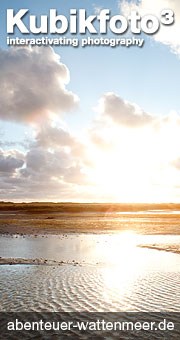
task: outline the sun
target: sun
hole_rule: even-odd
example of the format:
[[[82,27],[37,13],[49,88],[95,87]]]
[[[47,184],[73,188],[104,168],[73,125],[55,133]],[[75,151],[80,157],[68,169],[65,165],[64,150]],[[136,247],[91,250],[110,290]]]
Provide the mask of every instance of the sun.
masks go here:
[[[92,171],[92,179],[96,188],[97,188],[97,192],[101,192],[106,196],[111,196],[114,201],[140,202],[147,201],[152,190],[151,183],[151,174],[149,170],[148,166],[137,159],[135,160],[131,158],[125,158],[120,157],[117,153],[111,152],[105,158],[101,157],[97,160],[94,168]]]
[[[173,146],[178,140],[177,128],[174,127],[174,120],[171,118],[170,122],[173,128],[171,132],[170,139],[167,139],[167,131],[166,126],[160,128],[157,121],[155,125],[146,127],[133,129],[112,125],[101,130],[100,138],[96,136],[95,145],[90,147],[90,156],[93,164],[89,172],[90,181],[94,187],[94,192],[97,197],[105,201],[140,203],[162,202],[166,200],[170,201],[175,199],[174,195],[178,179],[178,169],[174,166],[173,160],[177,158],[176,155],[177,150]]]

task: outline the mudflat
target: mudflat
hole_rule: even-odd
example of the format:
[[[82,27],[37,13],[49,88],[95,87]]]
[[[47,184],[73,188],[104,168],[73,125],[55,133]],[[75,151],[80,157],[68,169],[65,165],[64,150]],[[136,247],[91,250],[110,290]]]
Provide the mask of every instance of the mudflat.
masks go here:
[[[6,234],[13,235],[15,234],[26,235],[52,234],[56,235],[64,233],[74,233],[78,232],[85,233],[100,233],[124,231],[131,231],[142,234],[159,234],[180,235],[180,204],[119,204],[105,203],[107,204],[95,203],[88,204],[82,203],[22,203],[0,202],[0,234]]]

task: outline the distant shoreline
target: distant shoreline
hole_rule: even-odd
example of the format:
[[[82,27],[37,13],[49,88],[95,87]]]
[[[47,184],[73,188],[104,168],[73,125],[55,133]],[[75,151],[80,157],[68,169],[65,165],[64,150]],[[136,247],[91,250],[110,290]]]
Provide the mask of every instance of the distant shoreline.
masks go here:
[[[86,212],[105,212],[103,213],[112,212],[132,212],[152,210],[180,210],[180,203],[113,203],[109,202],[105,203],[83,203],[63,202],[59,203],[49,202],[37,202],[25,203],[27,202],[17,203],[0,201],[0,212],[5,211],[19,211],[31,213],[36,212],[42,213],[43,212],[76,213],[81,212],[79,213]]]

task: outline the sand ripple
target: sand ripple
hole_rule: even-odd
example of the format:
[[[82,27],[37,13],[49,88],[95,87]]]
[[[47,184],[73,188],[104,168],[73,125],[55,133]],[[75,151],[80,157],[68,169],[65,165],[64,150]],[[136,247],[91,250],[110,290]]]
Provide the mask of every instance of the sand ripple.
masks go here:
[[[68,312],[77,311],[149,311],[170,311],[179,312],[180,290],[179,288],[180,276],[179,272],[162,273],[154,272],[141,274],[132,280],[123,283],[119,274],[113,282],[113,275],[117,274],[118,268],[95,266],[73,266],[69,265],[57,266],[45,266],[39,265],[30,266],[26,265],[22,266],[5,266],[0,267],[0,279],[1,311],[57,311],[55,312],[64,311]]]

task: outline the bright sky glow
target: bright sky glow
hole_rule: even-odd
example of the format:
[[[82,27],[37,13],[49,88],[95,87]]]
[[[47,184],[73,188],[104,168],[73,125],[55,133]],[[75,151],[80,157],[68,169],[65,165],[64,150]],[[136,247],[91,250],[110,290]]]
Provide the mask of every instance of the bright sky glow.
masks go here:
[[[0,23],[0,200],[25,201],[92,201],[139,202],[180,202],[180,113],[179,100],[180,78],[180,45],[179,41],[180,19],[180,4],[178,0],[106,1],[77,1],[71,0],[57,1],[1,0]],[[101,8],[111,9],[113,15],[120,13],[124,15],[135,9],[144,14],[150,13],[156,15],[163,9],[170,8],[175,12],[175,25],[161,28],[155,36],[139,35],[146,40],[142,48],[136,46],[126,47],[70,47],[72,46],[30,48],[8,47],[6,43],[6,10],[10,8],[19,9],[28,8],[32,14],[38,15],[47,14],[50,8],[56,8],[64,15],[68,15],[70,8],[85,8],[89,15],[98,13]]]

